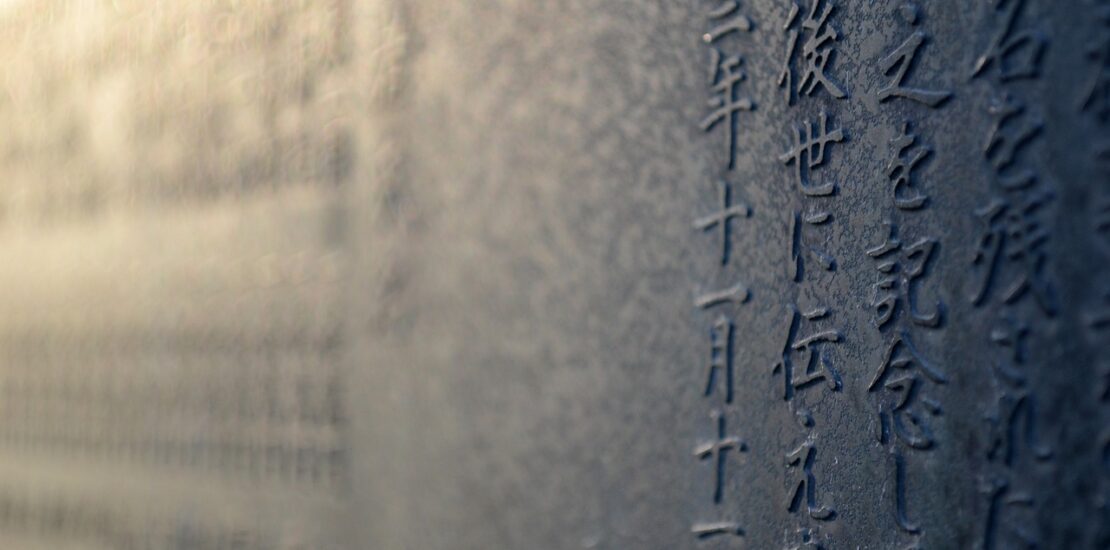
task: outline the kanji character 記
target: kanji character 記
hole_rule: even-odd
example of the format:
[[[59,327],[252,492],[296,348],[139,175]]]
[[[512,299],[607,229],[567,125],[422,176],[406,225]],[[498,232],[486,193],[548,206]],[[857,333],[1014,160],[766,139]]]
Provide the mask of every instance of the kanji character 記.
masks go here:
[[[719,126],[724,126],[728,151],[728,166],[730,170],[735,167],[738,118],[741,111],[752,111],[756,106],[750,98],[740,96],[740,85],[746,78],[746,74],[741,67],[743,60],[739,55],[726,56],[714,47],[711,51],[711,72],[710,89],[713,95],[708,101],[710,112],[700,123],[700,127],[703,131],[708,132]]]
[[[1026,78],[1034,78],[1039,74],[1040,62],[1048,41],[1040,30],[1033,29],[1015,30],[1026,0],[989,0],[995,11],[1003,10],[1003,22],[996,26],[996,31],[986,51],[976,61],[972,77],[978,77],[986,73],[989,68],[993,67],[997,70],[999,81],[1004,82]]]
[[[897,226],[887,221],[888,235],[882,244],[867,251],[868,255],[877,261],[877,269],[881,274],[880,280],[874,285],[877,292],[876,299],[872,302],[876,315],[876,326],[881,329],[886,327],[900,313],[905,313],[915,325],[930,328],[938,327],[942,319],[943,305],[938,301],[929,313],[922,313],[917,306],[916,284],[924,277],[927,268],[933,257],[938,244],[935,239],[921,239],[908,246],[903,245],[897,234]]]
[[[717,434],[715,440],[703,443],[694,448],[693,455],[702,460],[712,459],[714,468],[714,503],[720,503],[723,497],[725,466],[729,450],[738,453],[747,451],[747,446],[740,438],[727,435],[726,422],[723,412],[714,411],[711,415],[716,424]]]
[[[783,30],[787,32],[787,44],[786,53],[778,81],[778,86],[786,88],[785,95],[789,105],[793,105],[796,97],[803,95],[811,96],[818,88],[823,88],[836,99],[843,99],[848,95],[827,73],[835,52],[835,41],[839,39],[839,32],[829,24],[829,19],[836,7],[827,0],[811,0],[811,5],[807,16],[798,24],[801,8],[797,2],[793,3]],[[796,66],[800,66],[801,77],[795,80]],[[799,43],[804,36],[799,57]]]
[[[822,521],[828,521],[834,519],[836,512],[830,507],[819,504],[816,494],[817,490],[817,484],[816,477],[813,471],[817,450],[812,441],[808,439],[797,448],[785,455],[787,470],[795,471],[796,481],[793,485],[793,489],[788,492],[787,508],[790,513],[798,513],[803,507],[810,518]]]
[[[822,111],[816,123],[807,121],[796,129],[790,149],[778,157],[787,166],[794,165],[795,182],[805,196],[828,196],[834,194],[837,186],[833,181],[820,184],[813,184],[810,180],[811,172],[826,161],[826,148],[829,144],[843,142],[846,138],[846,133],[840,127],[830,131],[828,127],[828,115]]]
[[[719,184],[721,209],[697,219],[694,223],[694,228],[703,231],[717,230],[720,234],[722,243],[721,258],[721,265],[727,265],[730,257],[731,245],[731,228],[733,219],[751,217],[752,209],[746,204],[742,202],[734,203],[732,199],[732,187],[729,182],[721,180]]]
[[[1047,259],[1044,247],[1050,235],[1040,218],[1046,205],[1053,199],[1049,192],[1039,192],[1022,198],[1018,205],[1004,198],[998,198],[976,212],[984,227],[972,263],[977,270],[977,285],[972,296],[972,304],[984,305],[995,283],[1003,286],[1002,297],[1004,303],[1013,303],[1028,294],[1032,294],[1040,307],[1048,316],[1054,316],[1057,308],[1054,290],[1044,274]]]

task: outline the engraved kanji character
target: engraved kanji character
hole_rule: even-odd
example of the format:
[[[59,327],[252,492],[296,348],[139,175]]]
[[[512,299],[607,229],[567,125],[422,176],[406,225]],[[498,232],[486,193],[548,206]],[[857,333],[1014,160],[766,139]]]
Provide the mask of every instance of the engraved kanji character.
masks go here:
[[[794,400],[796,392],[806,389],[823,381],[829,391],[839,391],[842,386],[841,378],[829,359],[822,351],[822,343],[834,344],[840,342],[842,337],[836,329],[819,330],[805,335],[801,335],[803,320],[808,326],[831,316],[828,308],[819,308],[803,313],[791,306],[788,316],[788,328],[781,356],[771,369],[773,374],[783,374],[784,381],[783,400],[797,406]],[[804,408],[798,407],[795,411],[803,425],[812,425],[812,419]],[[803,354],[800,363],[795,365],[794,354]]]
[[[1035,501],[1030,494],[1018,491],[1013,491],[1009,480],[997,475],[984,481],[981,486],[981,490],[988,499],[988,507],[981,544],[978,550],[990,550],[1016,548],[1034,549],[1040,547],[1040,535],[1035,531],[1036,523],[1030,516],[1035,506]],[[1014,513],[1021,514],[1017,519],[1013,517]]]
[[[738,118],[740,111],[752,111],[755,106],[751,99],[739,95],[740,84],[746,78],[746,74],[741,68],[743,61],[739,55],[725,57],[720,51],[715,48],[711,50],[711,68],[710,89],[713,95],[708,101],[708,106],[711,110],[710,114],[700,122],[700,128],[708,133],[722,122],[726,122],[725,127],[727,139],[729,161],[728,166],[730,170],[735,167]]]
[[[847,97],[847,93],[825,73],[835,53],[834,43],[839,37],[838,31],[829,24],[829,19],[835,8],[828,0],[812,0],[810,11],[798,29],[796,24],[802,9],[797,2],[793,3],[783,30],[787,32],[787,48],[778,82],[779,87],[786,87],[785,96],[789,105],[793,105],[796,97],[802,95],[812,95],[819,85],[835,98],[840,99]],[[801,60],[797,56],[799,39],[804,36],[805,40],[801,48]],[[795,81],[795,65],[801,65],[801,78]]]
[[[1094,497],[1094,521],[1098,527],[1090,535],[1091,540],[1088,548],[1110,548],[1110,488],[1105,488],[1110,478],[1110,472],[1105,472],[1100,476],[1104,487],[1102,491]],[[1102,436],[1102,453],[1101,458],[1104,464],[1110,464],[1110,430]]]
[[[1052,450],[1039,442],[1036,432],[1036,413],[1035,396],[1028,386],[1028,379],[1023,369],[1024,361],[1024,341],[1029,331],[1027,325],[1006,319],[991,331],[991,340],[998,346],[1009,350],[1009,356],[1005,361],[994,364],[993,373],[996,383],[1001,386],[992,410],[987,415],[990,445],[987,452],[988,462],[1000,462],[1011,468],[1018,460],[1020,451],[1026,450],[1038,461],[1046,461],[1052,457]]]
[[[1110,332],[1110,286],[1102,291],[1102,296],[1096,302],[1086,316],[1087,325],[1091,332],[1095,334],[1096,338],[1100,335],[1108,335]]]
[[[906,470],[906,460],[904,454],[901,449],[895,448],[892,454],[895,465],[895,485],[893,496],[895,505],[894,510],[896,523],[904,532],[916,535],[922,531],[913,520],[910,519],[908,509],[908,484]]]
[[[734,218],[751,216],[752,210],[747,204],[740,202],[733,204],[731,193],[731,183],[720,179],[720,195],[721,209],[713,213],[698,219],[694,222],[694,228],[703,231],[718,229],[720,233],[722,242],[721,265],[727,265],[730,256],[731,244],[731,223]]]
[[[1096,458],[1100,467],[1098,475],[1099,490],[1093,497],[1093,502],[1095,509],[1095,521],[1100,525],[1099,529],[1091,534],[1091,548],[1110,548],[1110,423],[1105,422],[1095,448]],[[1110,405],[1110,361],[1104,360],[1101,367],[1103,385],[1099,390],[1099,401],[1103,408],[1103,419],[1110,411],[1105,408]]]
[[[918,30],[903,42],[900,46],[880,60],[880,68],[884,75],[894,77],[891,81],[877,92],[880,103],[892,98],[899,97],[911,100],[934,108],[940,105],[953,95],[948,91],[929,90],[905,86],[904,82],[919,49],[927,39],[927,34],[922,31]],[[906,18],[911,25],[916,25],[918,21],[917,7],[910,4],[903,9]]]
[[[721,21],[703,36],[703,41],[710,44],[727,35],[737,31],[750,32],[754,26],[752,20],[739,12],[740,5],[738,0],[722,0],[719,6],[709,12],[709,18],[711,22]]]
[[[1025,0],[989,0],[996,11],[1004,10],[1002,24],[997,26],[987,50],[976,61],[972,78],[981,76],[992,66],[997,69],[999,81],[1003,82],[1026,78],[1034,78],[1039,74],[1040,61],[1048,42],[1040,30],[1028,29],[1015,31]]]
[[[711,416],[716,423],[717,435],[715,440],[698,445],[694,450],[694,456],[702,460],[712,459],[714,463],[715,477],[714,503],[720,503],[723,496],[724,477],[726,460],[728,451],[738,452],[747,452],[747,446],[742,440],[734,436],[727,436],[726,421],[723,414],[719,411],[712,411]]]
[[[937,385],[947,384],[947,378],[920,355],[915,348],[908,333],[899,330],[890,342],[881,364],[868,387],[869,393],[882,391],[877,409],[880,419],[878,438],[883,445],[892,443],[894,438],[911,448],[921,450],[932,448],[936,442],[926,414],[937,417],[941,412],[940,404],[923,394],[925,380]]]
[[[1094,70],[1080,104],[1080,110],[1087,112],[1091,112],[1104,124],[1110,121],[1110,31],[1110,4],[1106,4],[1099,7],[1096,16],[1101,20],[1103,29],[1100,41],[1090,45],[1088,51],[1088,57],[1094,65]]]
[[[898,331],[888,347],[884,359],[868,387],[868,393],[881,392],[877,408],[880,421],[877,435],[879,442],[890,447],[895,466],[894,514],[898,526],[907,533],[918,535],[920,529],[909,517],[907,502],[908,491],[905,458],[902,446],[895,445],[896,441],[910,449],[925,450],[932,448],[936,440],[929,422],[929,416],[938,416],[942,412],[939,403],[924,394],[924,384],[929,381],[936,385],[947,384],[947,378],[939,371],[930,365],[915,349],[907,332]]]
[[[710,360],[706,367],[706,384],[704,395],[709,396],[713,394],[715,386],[720,374],[724,376],[726,385],[725,392],[725,403],[732,403],[734,395],[734,337],[735,325],[730,319],[722,315],[717,319],[711,331],[711,349]]]
[[[1029,187],[1036,181],[1036,174],[1030,169],[1011,171],[1019,152],[1041,133],[1044,125],[1040,118],[1028,115],[1023,104],[1007,93],[992,99],[987,111],[996,118],[984,148],[984,154],[999,177],[999,185],[1005,190],[1024,189]]]
[[[1098,516],[1096,518],[1098,529],[1091,534],[1092,541],[1089,548],[1110,548],[1110,507],[1107,503],[1110,497],[1102,497],[1101,503],[1097,507]]]
[[[810,518],[822,521],[828,521],[834,519],[836,511],[827,506],[818,504],[816,493],[816,478],[813,471],[817,451],[812,441],[808,439],[798,447],[785,455],[787,469],[797,471],[797,480],[792,490],[788,492],[787,506],[788,512],[795,513],[801,510],[803,503]]]
[[[913,172],[920,163],[930,156],[932,152],[931,148],[915,145],[918,136],[910,132],[911,127],[909,122],[904,122],[901,128],[901,133],[890,141],[896,150],[894,156],[889,162],[886,169],[888,178],[893,184],[894,203],[897,208],[904,210],[916,210],[922,208],[928,202],[928,196],[916,189]]]
[[[911,321],[918,326],[933,328],[938,327],[942,319],[943,305],[938,301],[930,313],[922,313],[917,307],[916,283],[923,277],[936,249],[938,242],[934,239],[921,239],[909,246],[903,246],[897,235],[897,226],[887,221],[888,235],[882,244],[866,252],[878,262],[877,269],[883,276],[874,286],[878,294],[872,304],[877,315],[876,326],[881,329],[885,327],[901,312],[907,313]]]
[[[1091,203],[1093,211],[1091,218],[1092,220],[1092,229],[1095,235],[1099,239],[1101,247],[1104,247],[1104,252],[1110,254],[1110,185],[1104,185],[1100,188],[1094,189],[1094,197]]]
[[[1097,390],[1098,399],[1100,403],[1106,404],[1110,405],[1110,360],[1104,360],[1101,369],[1101,383]],[[1106,455],[1108,460],[1106,463],[1107,468],[1110,468],[1110,455]]]
[[[711,291],[695,297],[695,306],[700,309],[707,309],[728,304],[739,305],[747,302],[750,297],[750,292],[743,283],[736,283],[734,286],[717,291]]]
[[[1006,198],[997,198],[985,207],[976,211],[984,226],[972,264],[978,269],[978,284],[972,298],[973,305],[982,305],[989,296],[993,284],[1008,275],[1002,294],[1003,303],[1013,303],[1027,294],[1032,294],[1040,307],[1048,316],[1054,316],[1057,308],[1053,288],[1044,275],[1046,254],[1043,248],[1050,235],[1039,219],[1043,208],[1053,199],[1049,192],[1040,192],[1021,198],[1020,204],[1013,204]],[[1010,274],[1009,266],[1014,268]]]
[[[799,537],[800,541],[796,544],[792,546],[787,546],[788,550],[827,550],[827,546],[825,545],[818,527],[802,527],[796,530],[795,534]]]
[[[1103,426],[1094,449],[1095,458],[1100,466],[1100,470],[1097,477],[1099,489],[1093,496],[1093,504],[1097,515],[1095,519],[1101,526],[1097,531],[1091,534],[1092,542],[1090,548],[1110,548],[1110,422],[1103,421]],[[1110,358],[1103,357],[1098,367],[1100,378],[1095,397],[1102,408],[1102,418],[1105,419],[1110,412]],[[1110,307],[1110,291],[1105,294],[1106,305]],[[1103,329],[1110,329],[1110,316],[1107,316],[1108,323]]]
[[[816,123],[806,122],[796,128],[791,148],[779,156],[779,160],[788,166],[794,164],[795,181],[805,196],[830,196],[836,191],[836,184],[832,182],[816,185],[809,181],[810,172],[825,162],[825,149],[828,144],[843,142],[846,138],[845,132],[840,128],[828,131],[828,118],[825,112],[821,112]]]
[[[697,523],[692,526],[691,530],[697,539],[707,539],[719,536],[726,536],[743,537],[745,533],[743,529],[737,522],[724,522]]]
[[[805,236],[804,229],[806,225],[818,226],[827,223],[831,218],[827,212],[818,212],[805,214],[795,211],[791,220],[791,233],[788,268],[789,276],[796,282],[801,282],[804,277],[805,269],[805,259],[807,253],[815,259],[821,268],[827,271],[835,270],[835,259],[828,253],[809,243]]]

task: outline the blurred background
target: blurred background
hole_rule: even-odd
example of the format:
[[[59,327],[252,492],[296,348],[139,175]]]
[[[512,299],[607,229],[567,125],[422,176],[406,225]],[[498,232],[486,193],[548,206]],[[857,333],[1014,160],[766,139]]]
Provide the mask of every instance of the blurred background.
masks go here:
[[[5,0],[0,12],[0,251],[0,549],[189,548],[204,549],[353,548],[345,496],[352,478],[344,377],[353,251],[351,224],[366,224],[369,208],[351,209],[358,200],[367,204],[371,163],[384,156],[366,116],[390,86],[390,67],[399,47],[383,2],[326,1]],[[374,282],[361,280],[366,295]]]
[[[758,1],[754,0],[0,0],[0,550],[320,550],[671,549],[1110,548],[1110,155],[1110,7],[1105,0]],[[914,325],[913,360],[889,367],[907,375],[887,390],[928,393],[927,416],[877,399],[876,370],[894,358],[895,345],[874,325],[878,280],[897,276],[904,308],[941,311],[932,326]],[[869,250],[899,235],[904,243],[935,243],[919,273],[883,271]],[[733,53],[738,97],[752,98],[730,129],[703,127]],[[901,456],[877,435],[893,413],[931,440]],[[844,133],[808,159],[783,155],[818,119]],[[790,91],[806,62],[829,73],[845,93]],[[783,390],[792,353],[798,368],[834,370],[841,380]],[[893,80],[951,96],[932,106],[877,92]],[[800,316],[825,309],[809,318],[839,336],[792,348]],[[706,384],[726,352],[736,377],[726,402]],[[727,436],[742,439],[715,468],[697,449]],[[695,298],[739,283],[750,295],[701,306]],[[702,228],[697,220],[741,202],[751,213]],[[891,202],[900,187],[929,195],[912,213]],[[802,175],[837,186],[829,197],[804,196]],[[818,25],[837,31],[807,55],[797,38],[815,34]],[[911,50],[899,74],[882,68],[880,59]],[[749,22],[714,37],[713,26],[738,13]],[[721,351],[721,318],[735,328],[735,347]],[[907,166],[900,131],[924,154]],[[990,49],[1005,50],[979,75],[974,69]],[[925,362],[945,376],[926,380],[912,370]],[[1024,278],[1028,287],[1003,298],[1002,286]],[[1041,70],[1022,76],[1006,73],[1028,61]],[[1028,188],[1004,183],[1028,172]],[[1010,209],[986,220],[983,207]],[[812,254],[836,259],[821,270]],[[820,6],[836,6],[820,24]]]

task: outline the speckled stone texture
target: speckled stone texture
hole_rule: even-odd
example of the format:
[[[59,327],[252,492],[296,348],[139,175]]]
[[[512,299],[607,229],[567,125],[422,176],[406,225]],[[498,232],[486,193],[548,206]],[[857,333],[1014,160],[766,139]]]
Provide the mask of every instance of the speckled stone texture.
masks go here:
[[[380,507],[371,524],[379,548],[1021,548],[1105,548],[1104,463],[1106,324],[1096,322],[1107,278],[1105,120],[1085,100],[1104,66],[1086,53],[1107,34],[1096,4],[1079,2],[837,2],[828,23],[839,32],[826,71],[846,97],[818,88],[788,104],[778,80],[787,48],[791,2],[743,1],[738,8],[754,25],[714,43],[725,55],[742,54],[746,76],[738,93],[755,104],[737,115],[735,169],[727,170],[727,130],[702,131],[698,124],[709,114],[711,46],[702,40],[717,2],[416,2],[399,6],[406,41],[400,88],[391,104],[398,161],[384,200],[383,224],[393,240],[385,265],[368,380],[380,438],[371,463]],[[781,362],[793,307],[830,309],[820,328],[837,331],[839,342],[816,345],[841,380],[834,390],[823,379],[785,399]],[[867,254],[889,237],[888,220],[906,249],[927,240],[934,248],[907,295],[920,318],[939,310],[935,328],[903,309],[881,330],[876,327],[880,261]],[[825,114],[846,139],[828,146],[824,163],[808,172],[811,183],[837,182],[833,197],[805,197],[782,159],[799,125]],[[918,31],[925,35],[902,84],[952,94],[936,108],[898,96],[880,102],[879,90],[895,79],[879,63]],[[712,396],[704,394],[714,321],[724,313],[735,325],[734,400],[726,404],[720,378]],[[908,120],[917,145],[931,151],[898,194],[929,196],[921,208],[898,208],[888,166],[899,150],[893,143]],[[724,178],[752,215],[732,220],[731,257],[722,267],[720,234],[694,230],[695,221],[720,207],[718,181]],[[713,465],[694,456],[695,446],[716,440],[711,411],[724,411],[728,433],[745,441],[747,452],[726,454],[718,503]],[[802,247],[807,267],[796,282],[791,273],[791,220],[819,209],[831,216],[822,226],[804,224],[809,246],[836,260],[830,272]],[[1014,216],[999,256],[979,211],[999,198],[1022,204],[1044,204]],[[702,311],[694,306],[696,294],[739,282],[751,289],[749,302]],[[977,62],[998,35],[1004,48],[1013,37],[1032,37],[974,77]],[[736,522],[745,535],[697,538],[691,529],[717,521]],[[892,357],[918,361],[878,377],[893,340],[910,335]],[[808,441],[816,452],[812,467],[789,467],[786,455]],[[1018,145],[1007,163],[1003,144],[989,145],[995,122],[1004,119],[996,134]],[[1007,95],[1026,107],[1014,116],[990,108]],[[816,488],[812,507],[805,496],[790,510],[800,479]],[[1029,170],[1036,182],[1008,192],[1001,186]],[[808,368],[804,351],[791,354],[797,382]],[[790,30],[799,30],[813,3],[806,0]],[[1036,77],[1010,78],[1026,64],[1040,68]],[[993,268],[993,277],[978,305],[973,299]],[[1006,257],[1042,234],[1044,242]],[[1010,34],[1004,34],[1009,10],[1017,14]],[[800,85],[805,59],[793,66]],[[899,408],[899,390],[914,394]],[[1039,120],[1040,133],[1021,138]]]
[[[1110,549],[1110,358],[1109,8],[1104,0],[739,0],[288,0],[25,0],[0,12],[0,403],[0,548],[233,550],[748,549]],[[789,155],[795,140],[823,131],[830,142]],[[732,216],[714,223],[726,190]]]

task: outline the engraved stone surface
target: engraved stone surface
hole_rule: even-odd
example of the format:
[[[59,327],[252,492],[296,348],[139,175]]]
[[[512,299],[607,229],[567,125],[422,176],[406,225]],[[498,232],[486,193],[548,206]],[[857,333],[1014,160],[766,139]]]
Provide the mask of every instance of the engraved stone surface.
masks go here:
[[[0,548],[334,549],[651,548],[910,549],[1110,548],[1110,51],[1110,4],[1103,0],[806,0],[324,1],[21,0],[0,9],[0,341]]]

